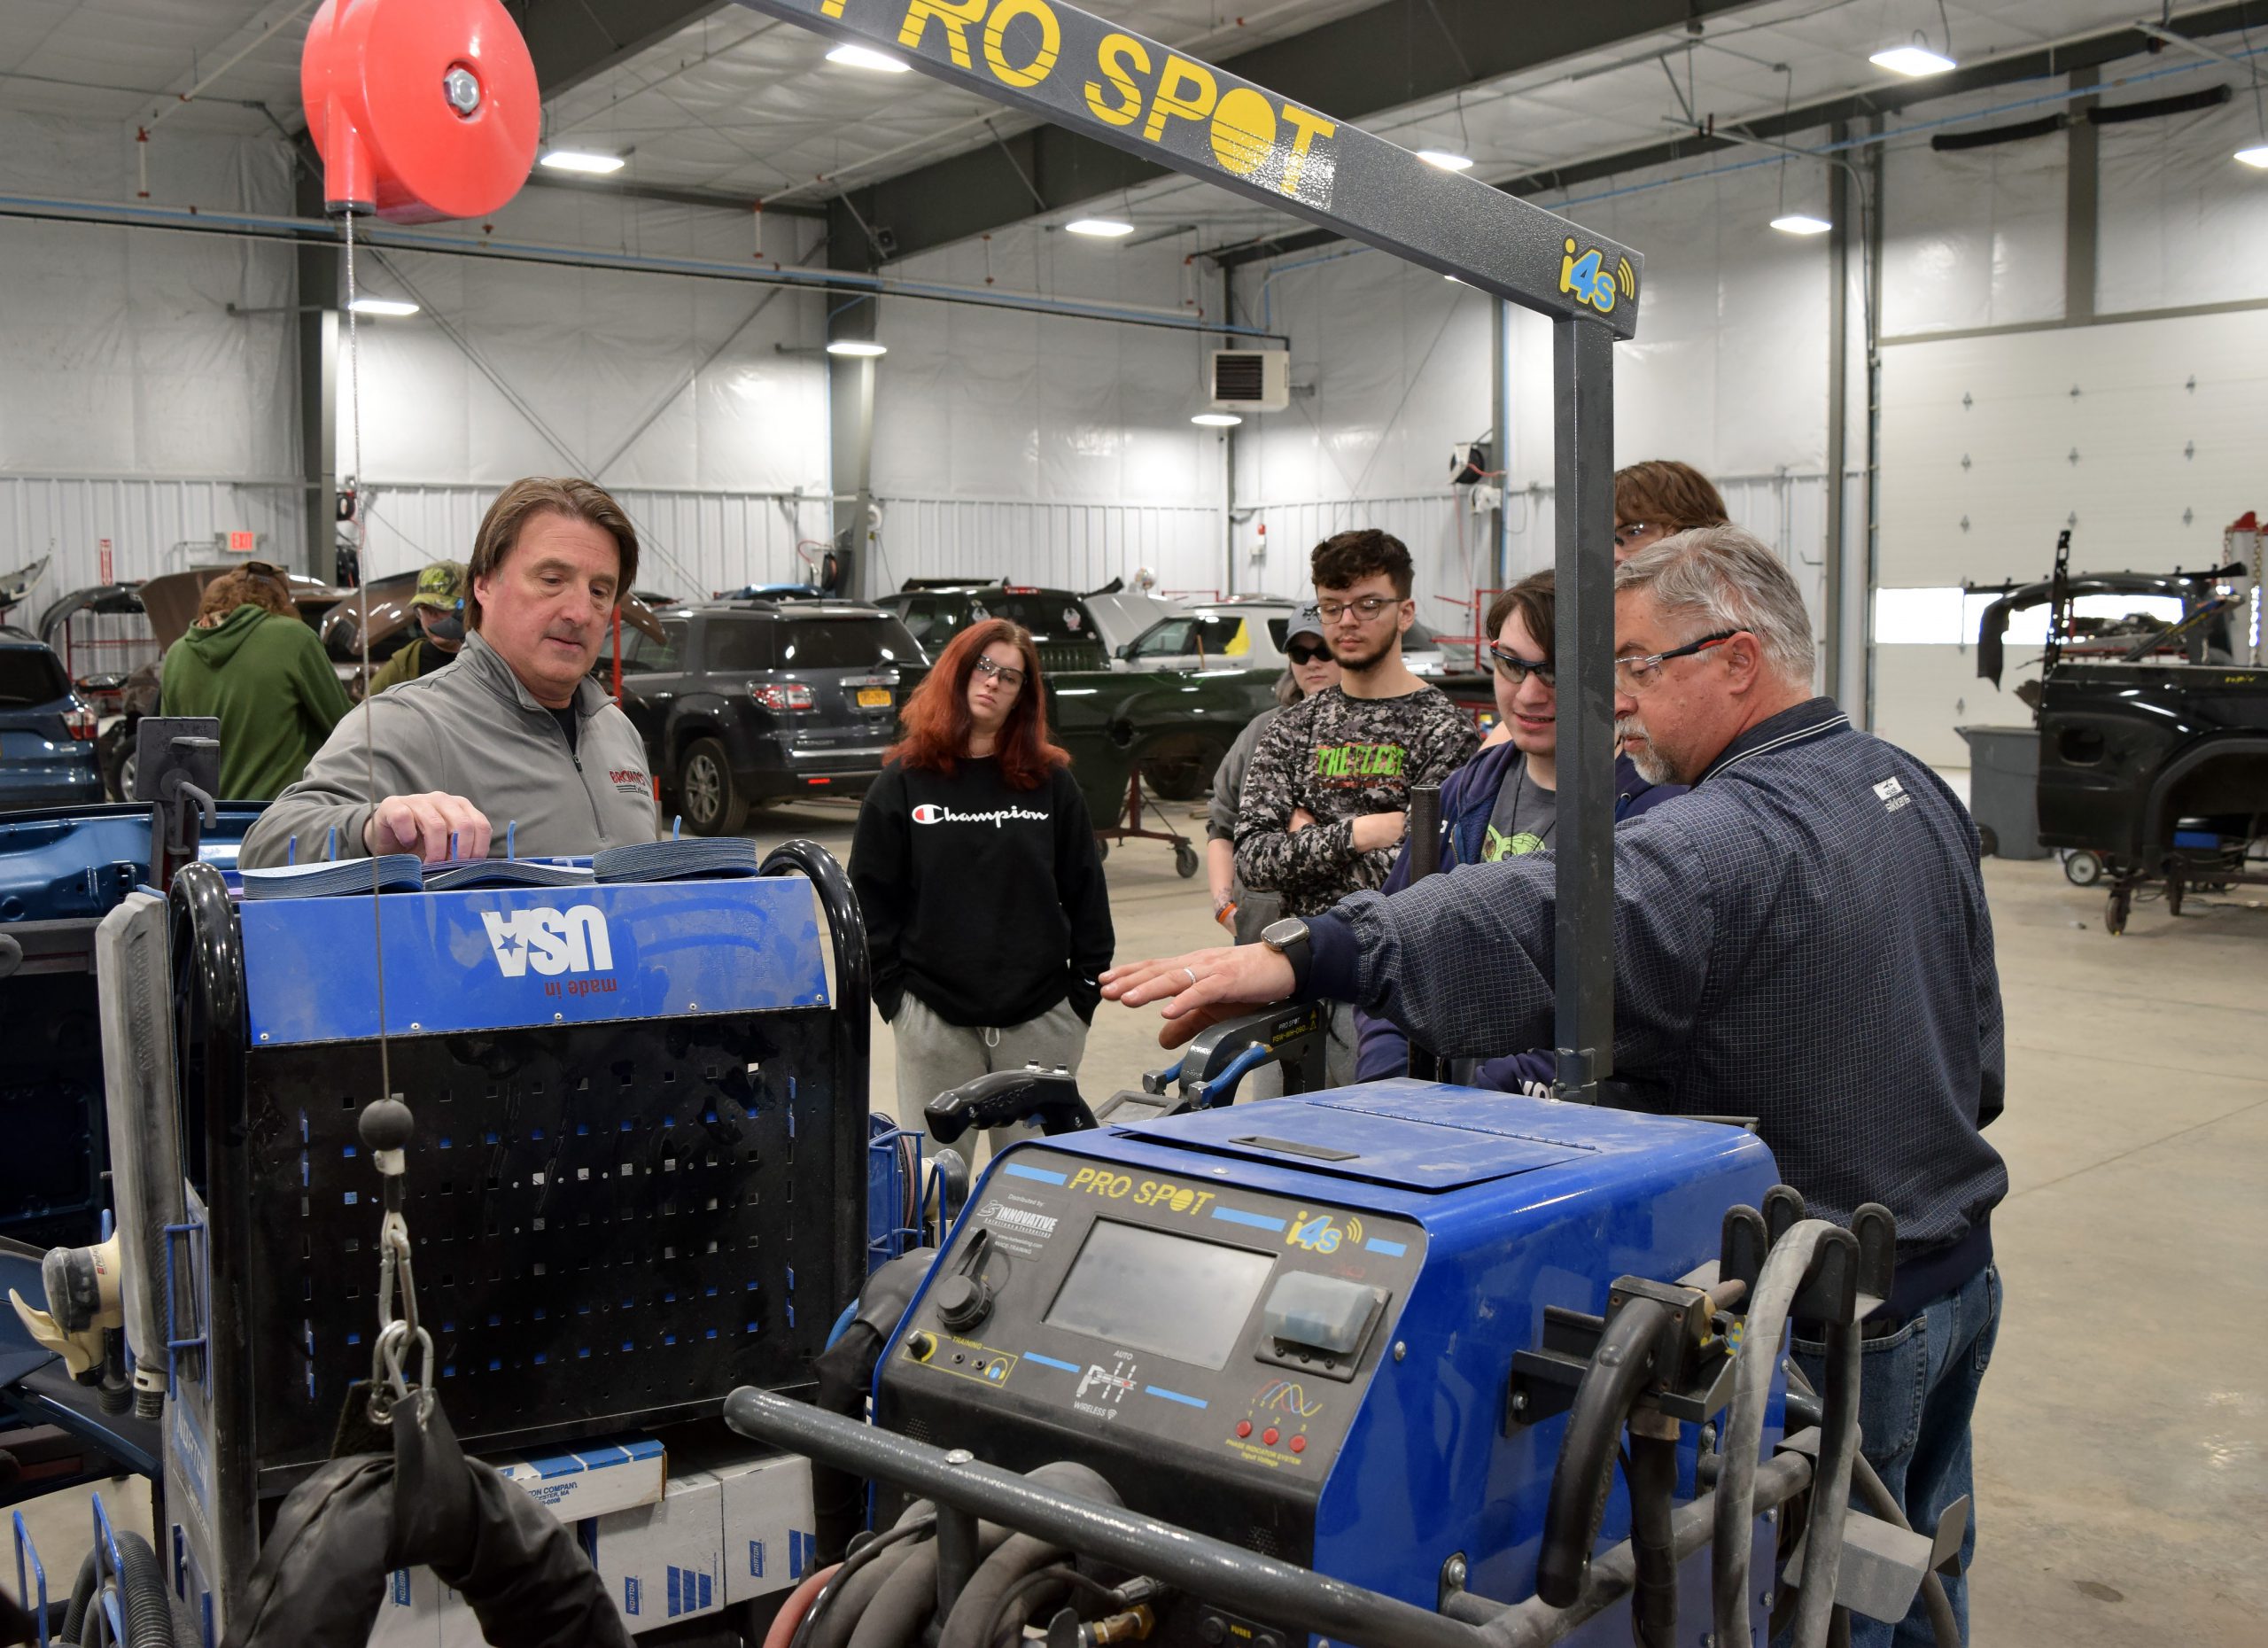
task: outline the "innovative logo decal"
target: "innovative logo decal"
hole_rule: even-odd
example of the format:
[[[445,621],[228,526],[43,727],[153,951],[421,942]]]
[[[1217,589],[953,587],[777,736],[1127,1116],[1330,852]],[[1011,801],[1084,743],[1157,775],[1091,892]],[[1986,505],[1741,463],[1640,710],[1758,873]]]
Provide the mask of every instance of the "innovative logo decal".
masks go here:
[[[1059,1222],[1058,1217],[1004,1205],[998,1201],[989,1201],[979,1210],[978,1220],[1005,1228],[1016,1230],[1043,1238],[1052,1235]]]
[[[594,905],[580,904],[564,910],[540,907],[506,913],[485,910],[481,913],[496,963],[505,979],[522,979],[531,968],[543,977],[610,974],[614,967],[611,939],[604,913]],[[608,977],[572,978],[565,985],[548,985],[546,994],[583,994],[616,989],[616,980]]]
[[[963,823],[990,824],[997,829],[1008,821],[1021,820],[1045,822],[1052,817],[1046,812],[1013,806],[985,812],[959,812],[938,804],[921,804],[913,809],[911,816],[916,824]]]

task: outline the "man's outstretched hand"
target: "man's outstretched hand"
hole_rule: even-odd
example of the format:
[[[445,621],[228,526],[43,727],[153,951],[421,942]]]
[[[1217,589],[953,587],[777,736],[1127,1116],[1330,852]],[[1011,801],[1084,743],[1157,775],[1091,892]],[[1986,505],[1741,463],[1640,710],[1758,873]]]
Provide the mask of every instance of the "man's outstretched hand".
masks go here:
[[[1183,1045],[1213,1024],[1250,1014],[1291,996],[1296,983],[1291,962],[1262,944],[1201,950],[1172,958],[1133,963],[1107,970],[1100,978],[1103,997],[1136,1008],[1162,999],[1165,1025],[1159,1035],[1160,1045],[1169,1048]]]

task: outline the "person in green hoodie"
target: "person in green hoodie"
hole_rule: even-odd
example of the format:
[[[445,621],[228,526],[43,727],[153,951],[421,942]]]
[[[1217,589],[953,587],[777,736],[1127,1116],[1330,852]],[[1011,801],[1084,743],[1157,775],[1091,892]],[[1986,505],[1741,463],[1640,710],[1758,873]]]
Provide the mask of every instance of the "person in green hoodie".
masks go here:
[[[160,703],[166,715],[218,717],[221,722],[221,795],[231,800],[271,800],[300,777],[308,761],[351,706],[315,631],[299,618],[284,580],[257,567],[234,568],[206,587],[193,626],[167,650],[160,673]]]

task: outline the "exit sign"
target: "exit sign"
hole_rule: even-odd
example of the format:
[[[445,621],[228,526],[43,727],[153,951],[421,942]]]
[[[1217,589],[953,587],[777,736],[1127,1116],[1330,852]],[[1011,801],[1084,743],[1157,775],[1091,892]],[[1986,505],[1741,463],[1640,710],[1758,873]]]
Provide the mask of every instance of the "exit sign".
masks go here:
[[[257,534],[252,531],[230,530],[226,534],[226,548],[229,553],[252,554],[257,547]]]

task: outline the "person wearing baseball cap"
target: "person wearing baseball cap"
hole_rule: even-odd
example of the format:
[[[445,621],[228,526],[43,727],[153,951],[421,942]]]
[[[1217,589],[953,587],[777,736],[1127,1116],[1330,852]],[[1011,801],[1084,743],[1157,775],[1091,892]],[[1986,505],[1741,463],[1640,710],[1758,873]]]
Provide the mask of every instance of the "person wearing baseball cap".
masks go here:
[[[431,563],[420,572],[410,606],[421,631],[416,638],[397,650],[372,678],[367,696],[374,696],[399,684],[431,674],[455,660],[465,637],[464,602],[465,565],[447,560]]]
[[[1330,648],[1317,607],[1310,602],[1298,609],[1289,622],[1282,643],[1288,665],[1277,688],[1277,707],[1263,711],[1246,726],[1216,767],[1208,816],[1206,861],[1215,919],[1240,943],[1256,942],[1261,929],[1283,914],[1279,895],[1247,889],[1234,874],[1234,841],[1244,776],[1260,737],[1281,710],[1340,682],[1340,668]]]

